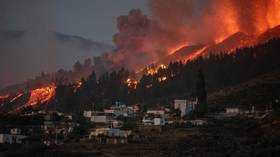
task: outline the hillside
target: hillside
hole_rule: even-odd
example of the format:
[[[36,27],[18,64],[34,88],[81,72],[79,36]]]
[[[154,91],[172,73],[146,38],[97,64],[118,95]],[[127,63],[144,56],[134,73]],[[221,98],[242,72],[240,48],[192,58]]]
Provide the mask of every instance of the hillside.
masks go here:
[[[270,39],[280,37],[280,25],[277,26],[273,28],[269,29],[261,34],[259,36],[257,40],[257,43],[264,43],[270,40]]]
[[[54,72],[60,69],[70,70],[74,63],[78,61],[82,62],[86,59],[91,58],[92,60],[94,56],[98,56],[105,52],[111,51],[114,47],[112,45],[87,39],[83,37],[72,35],[65,34],[57,32],[48,31],[42,32],[30,31],[0,30],[0,50],[3,55],[0,59],[0,89],[4,88],[8,86],[15,89],[19,84],[24,82],[31,78],[35,78],[37,76],[42,72]]]
[[[280,69],[274,71],[257,77],[240,84],[232,86],[227,87],[209,94],[208,99],[209,107],[213,109],[221,109],[225,107],[238,107],[250,109],[253,105],[258,108],[264,109],[267,107],[271,107],[271,104],[275,102],[276,99],[280,99]]]

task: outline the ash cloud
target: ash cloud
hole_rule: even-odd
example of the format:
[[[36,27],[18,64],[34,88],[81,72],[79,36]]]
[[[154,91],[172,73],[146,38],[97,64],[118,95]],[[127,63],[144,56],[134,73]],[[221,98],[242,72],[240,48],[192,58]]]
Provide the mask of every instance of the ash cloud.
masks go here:
[[[268,29],[280,24],[280,0],[203,0],[150,0],[149,4],[151,12],[151,18],[155,21],[160,24],[166,34],[171,35],[175,32],[177,34],[179,41],[183,40],[192,43],[201,42],[203,43],[212,41],[220,37],[229,35],[239,31],[243,32],[249,35],[257,35]]]
[[[152,63],[157,61],[174,51],[174,48],[180,46],[212,43],[218,40],[224,39],[230,35],[240,31],[252,36],[255,36],[268,29],[280,24],[280,4],[279,0],[185,0],[149,0],[148,2],[150,13],[148,16],[143,14],[140,10],[132,10],[126,15],[118,17],[117,22],[118,33],[113,36],[113,41],[116,47],[107,53],[95,58],[94,68],[98,75],[104,72],[122,68],[122,67],[137,71]],[[75,48],[70,44],[64,47],[61,47],[57,38],[45,32],[52,27],[52,19],[49,19],[49,10],[43,10],[42,14],[36,15],[39,24],[31,27],[32,29],[24,33],[25,42],[20,39],[12,42],[18,42],[19,46],[5,46],[2,52],[7,53],[8,58],[2,59],[6,66],[10,66],[14,70],[8,70],[5,72],[14,71],[22,71],[21,75],[25,77],[36,75],[27,70],[32,68],[32,72],[37,73],[39,68],[41,71],[53,69],[70,67],[75,61],[86,57],[76,54],[80,49]],[[29,65],[26,69],[20,70],[8,60],[12,60],[16,57],[21,58],[14,61],[20,62],[16,65]],[[13,55],[13,51],[25,49],[19,56]],[[86,53],[85,56],[88,57],[92,54]],[[14,76],[18,77],[21,74],[6,76]],[[32,12],[39,12],[37,8]],[[37,59],[29,59],[34,56]],[[6,81],[12,78],[5,78]],[[38,53],[44,54],[46,55],[38,55]],[[2,72],[7,67],[1,69]],[[35,23],[31,21],[27,23]],[[31,67],[36,64],[36,67]],[[45,8],[52,8],[48,6]]]
[[[131,10],[127,16],[120,16],[117,20],[118,33],[113,38],[116,48],[110,53],[106,54],[101,57],[97,58],[96,67],[99,71],[110,70],[123,67],[133,70],[140,70],[141,68],[159,60],[170,53],[175,47],[187,45],[206,44],[212,43],[220,41],[237,32],[242,32],[251,36],[256,36],[266,30],[280,24],[280,0],[192,0],[149,0],[150,16],[143,15],[140,10]]]
[[[132,70],[136,70],[146,65],[151,62],[155,58],[157,53],[152,45],[150,38],[152,25],[150,20],[147,16],[143,15],[140,10],[131,10],[128,15],[124,16],[118,16],[117,23],[118,33],[113,36],[113,41],[116,47],[112,52],[103,55],[103,56],[96,58],[95,65],[97,67],[97,71],[101,71],[104,69],[108,71],[123,67]],[[99,70],[102,66],[102,70]]]

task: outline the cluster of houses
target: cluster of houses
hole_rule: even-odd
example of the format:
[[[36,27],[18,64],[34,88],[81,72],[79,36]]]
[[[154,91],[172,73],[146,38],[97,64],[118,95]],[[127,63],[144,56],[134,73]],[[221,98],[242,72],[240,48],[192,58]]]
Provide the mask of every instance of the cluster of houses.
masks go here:
[[[272,108],[269,106],[267,106],[265,110],[256,110],[254,106],[252,104],[251,109],[247,109],[236,107],[229,107],[225,108],[225,111],[217,113],[214,116],[214,118],[219,119],[229,118],[236,117],[245,117],[250,118],[261,119],[267,116],[271,113],[272,113]]]
[[[21,130],[17,128],[12,128],[9,133],[1,133],[0,136],[0,143],[18,144],[20,144],[24,142],[22,141],[28,137],[26,136],[21,134]]]
[[[50,113],[45,115],[44,118],[44,124],[42,128],[44,136],[44,141],[43,141],[45,145],[49,146],[54,144],[59,145],[59,144],[63,144],[63,140],[65,139],[73,132],[75,127],[79,125],[78,124],[73,122],[72,119],[72,115],[56,112],[52,112]]]
[[[112,144],[120,144],[127,143],[127,139],[131,134],[131,130],[123,130],[122,128],[124,124],[124,122],[120,120],[119,121],[120,117],[126,118],[130,118],[134,117],[139,114],[140,109],[138,105],[131,106],[127,106],[118,102],[115,105],[103,110],[102,112],[100,111],[85,111],[83,112],[83,116],[89,120],[91,122],[95,124],[95,128],[92,128],[89,133],[89,140],[93,140],[97,143]]]
[[[170,108],[163,107],[161,106],[150,108],[145,112],[139,113],[140,109],[138,105],[131,106],[127,106],[123,104],[117,103],[115,105],[101,111],[84,111],[83,116],[93,123],[95,127],[90,130],[88,138],[89,140],[93,140],[98,143],[115,144],[123,143],[127,143],[129,137],[134,133],[130,130],[124,129],[124,122],[118,117],[133,118],[138,118],[137,125],[139,130],[161,130],[162,127],[173,124],[178,123],[187,122],[182,120],[183,118],[190,115],[195,108],[197,104],[197,100],[174,100],[174,105]],[[200,120],[191,120],[187,121],[195,126],[207,124],[207,122]]]
[[[74,123],[72,120],[72,116],[68,114],[61,113],[53,111],[45,112],[47,111],[37,111],[30,113],[21,115],[22,117],[31,118],[37,118],[41,117],[42,120],[37,120],[41,122],[40,123],[28,124],[24,124],[22,121],[21,124],[12,124],[7,128],[3,128],[1,129],[0,138],[0,144],[2,143],[17,144],[21,144],[30,140],[35,135],[40,137],[42,138],[37,140],[42,141],[43,141],[43,143],[49,146],[53,144],[61,144],[63,141],[65,139],[72,133],[74,129],[78,124]]]
[[[129,139],[130,138],[136,135],[135,131],[141,131],[142,129],[153,130],[157,129],[160,130],[164,127],[178,123],[190,123],[194,126],[204,125],[208,123],[203,120],[185,120],[195,109],[197,104],[197,100],[179,100],[175,99],[173,106],[169,107],[170,108],[160,106],[147,109],[145,112],[140,112],[140,105],[127,106],[118,102],[114,105],[101,111],[97,111],[87,110],[83,112],[83,117],[85,117],[90,124],[90,128],[87,132],[86,140],[92,141],[101,144],[123,144],[128,143]],[[73,133],[75,127],[78,127],[80,124],[73,122],[73,117],[71,115],[54,111],[38,111],[22,115],[23,116],[30,116],[39,115],[43,117],[43,122],[35,126],[27,127],[31,132],[26,132],[26,127],[21,129],[21,126],[14,126],[7,131],[0,133],[0,143],[20,144],[27,140],[33,134],[37,132],[42,133],[41,137],[44,144],[48,146],[63,144],[66,139]],[[127,123],[131,123],[131,118],[135,124],[136,128],[125,127]]]

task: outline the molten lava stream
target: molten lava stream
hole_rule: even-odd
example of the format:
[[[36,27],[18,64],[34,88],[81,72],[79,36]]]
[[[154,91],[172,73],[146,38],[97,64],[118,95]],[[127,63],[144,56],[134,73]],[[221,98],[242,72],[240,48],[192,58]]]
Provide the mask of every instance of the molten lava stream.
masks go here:
[[[204,51],[209,47],[207,46],[206,46],[202,48],[190,55],[185,59],[185,61],[192,60],[193,60],[202,55]]]
[[[10,96],[9,95],[5,95],[1,96],[0,94],[0,100],[5,99],[6,99]]]
[[[45,103],[49,101],[55,94],[55,92],[56,86],[52,85],[48,86],[32,90],[31,93],[30,97],[28,101],[24,106],[33,106],[38,104],[39,103]]]

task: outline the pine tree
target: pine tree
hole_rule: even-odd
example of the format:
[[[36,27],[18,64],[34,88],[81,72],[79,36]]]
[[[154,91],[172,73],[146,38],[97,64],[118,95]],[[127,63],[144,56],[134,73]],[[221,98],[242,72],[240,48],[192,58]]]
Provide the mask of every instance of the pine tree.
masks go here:
[[[205,87],[205,80],[202,68],[200,68],[198,72],[197,80],[196,85],[196,94],[198,101],[197,112],[201,117],[201,115],[205,115],[207,112],[208,107],[207,104],[207,93]]]

